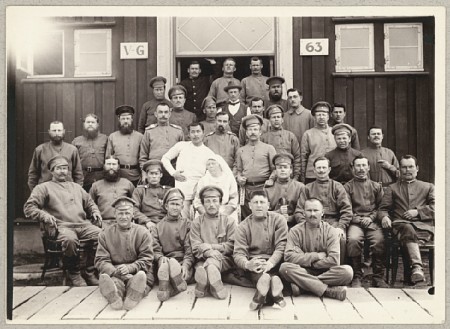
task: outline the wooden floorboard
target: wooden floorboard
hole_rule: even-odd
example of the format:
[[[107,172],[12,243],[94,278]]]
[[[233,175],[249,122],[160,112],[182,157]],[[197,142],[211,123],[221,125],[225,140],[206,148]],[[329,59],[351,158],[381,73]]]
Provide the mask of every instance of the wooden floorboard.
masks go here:
[[[194,307],[190,313],[190,319],[197,320],[195,319],[204,320],[227,320],[228,314],[228,309],[230,298],[231,285],[225,285],[227,292],[227,298],[220,300],[215,298],[208,294],[208,295],[202,298],[196,298],[195,302]]]
[[[106,306],[108,304],[106,300],[101,294],[99,289],[97,289],[89,295],[83,302],[79,304],[74,308],[66,315],[62,318],[65,320],[93,320]]]
[[[427,289],[403,289],[404,292],[414,301],[419,304],[419,306],[432,316],[434,316],[436,312],[434,311],[437,309],[438,305],[437,305],[435,296],[429,294]]]
[[[125,320],[153,320],[155,315],[161,304],[157,297],[157,292],[158,287],[154,287],[150,292],[136,307],[131,310],[127,312],[123,318]]]
[[[189,285],[186,291],[172,297],[168,300],[162,303],[161,307],[155,315],[154,318],[156,320],[178,320],[183,319],[190,318],[191,309],[192,309],[195,298],[194,293],[194,285]]]
[[[13,311],[13,320],[27,320],[45,306],[56,298],[63,294],[63,293],[71,288],[67,286],[59,286],[57,287],[47,287],[34,296],[25,303],[20,306]]]
[[[292,297],[293,302],[293,306],[295,310],[295,315],[297,319],[301,323],[318,323],[319,320],[321,324],[322,323],[331,323],[331,319],[329,314],[326,310],[324,304],[320,298],[316,296],[312,295],[305,294],[298,297]]]
[[[120,320],[125,315],[127,311],[123,310],[113,310],[109,304],[96,316],[95,320]]]
[[[75,307],[87,297],[95,290],[99,287],[87,286],[89,287],[83,287],[73,288],[69,290],[49,303],[44,307],[37,313],[30,318],[34,321],[51,321],[60,320],[71,310]]]
[[[19,305],[26,301],[40,292],[46,288],[45,286],[31,286],[27,287],[14,287],[13,292],[13,309],[14,309]]]
[[[347,291],[347,299],[353,306],[355,308],[362,318],[362,322],[367,323],[375,323],[382,319],[386,319],[391,320],[393,319],[390,315],[373,297],[366,289],[362,288],[349,288]]]
[[[236,286],[231,286],[231,298],[228,310],[228,319],[232,320],[236,320],[255,321],[259,320],[258,312],[249,309],[249,305],[252,299],[255,292],[255,288],[248,288]]]
[[[355,310],[351,304],[348,299],[341,301],[334,299],[323,297],[323,302],[326,310],[332,320],[333,323],[361,323],[362,319],[361,315]]]
[[[261,309],[260,314],[260,320],[267,320],[277,322],[290,321],[294,321],[296,318],[295,314],[295,310],[291,296],[286,296],[285,299],[286,305],[283,309],[276,306],[265,306]]]

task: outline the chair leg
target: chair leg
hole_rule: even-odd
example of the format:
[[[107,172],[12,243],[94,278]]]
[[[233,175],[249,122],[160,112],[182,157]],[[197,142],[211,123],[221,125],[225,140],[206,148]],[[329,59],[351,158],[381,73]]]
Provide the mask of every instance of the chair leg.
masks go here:
[[[386,269],[386,279],[388,284],[390,284],[389,279],[390,281],[390,275],[389,277],[391,267],[392,265],[391,260],[392,262],[392,241],[390,235],[388,236],[385,235],[385,253],[386,259],[385,257]]]
[[[399,246],[397,244],[393,244],[391,248],[392,248],[391,255],[392,253],[392,272],[391,285],[394,286],[396,281],[398,266],[399,251],[398,250]]]
[[[411,282],[411,270],[410,257],[408,252],[406,248],[402,246],[400,249],[401,249],[404,273],[404,277],[403,280],[404,284],[408,284],[408,286]]]
[[[428,252],[429,252],[429,266],[430,278],[431,286],[434,286],[434,249],[430,248]]]

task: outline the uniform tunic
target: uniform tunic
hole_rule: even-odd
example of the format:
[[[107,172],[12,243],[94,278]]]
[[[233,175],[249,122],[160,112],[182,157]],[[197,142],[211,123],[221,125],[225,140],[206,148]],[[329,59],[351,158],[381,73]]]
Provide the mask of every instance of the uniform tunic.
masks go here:
[[[83,185],[83,175],[80,158],[76,147],[63,141],[61,146],[55,146],[50,142],[46,142],[35,148],[29,168],[28,175],[28,185],[31,191],[38,184],[52,180],[52,175],[47,166],[49,160],[56,155],[60,155],[64,156],[68,159],[69,167],[69,172],[67,176],[67,180],[73,181],[78,184]]]
[[[154,259],[157,263],[161,257],[175,258],[181,265],[189,269],[192,267],[194,260],[191,247],[189,234],[190,226],[190,221],[180,216],[178,219],[172,219],[166,216],[156,225],[156,229],[152,231],[153,235],[153,241]]]
[[[259,141],[256,145],[252,145],[248,144],[239,148],[237,154],[236,165],[238,174],[247,178],[247,183],[262,182],[268,179],[275,168],[272,162],[273,158],[276,154],[275,148],[271,145]]]
[[[140,186],[138,185],[134,190],[132,196],[133,200],[138,204],[134,208],[134,218],[136,223],[145,225],[146,223],[150,221],[156,224],[165,216],[166,212],[162,205],[163,198],[169,187],[159,185],[154,187],[149,185]]]
[[[258,256],[269,261],[276,266],[282,261],[287,238],[288,227],[285,218],[281,215],[277,213],[269,211],[264,219],[255,219],[252,214],[239,224],[236,230],[235,237],[235,243],[233,255],[233,259],[238,267],[245,270],[245,265],[248,260]]]
[[[135,274],[141,270],[147,273],[147,285],[152,286],[153,282],[152,267],[153,256],[152,241],[152,237],[149,231],[143,227],[137,224],[131,223],[131,227],[127,229],[123,229],[116,224],[106,228],[99,235],[98,242],[98,246],[95,259],[95,266],[98,270],[100,274],[107,274],[111,277],[116,270],[117,266],[123,264],[127,265],[130,274]]]
[[[331,223],[336,224],[336,226],[342,228],[345,232],[353,216],[352,206],[344,187],[338,182],[330,179],[325,181],[315,181],[306,185],[299,198],[295,212],[295,218],[298,223],[305,221],[304,206],[306,200],[313,197],[319,199],[322,203],[324,211],[324,218]]]
[[[241,146],[243,146],[248,143],[248,138],[246,134],[246,129],[241,125],[239,129],[239,141]],[[261,134],[268,132],[271,126],[269,120],[265,118],[263,118],[263,123],[261,127]]]
[[[185,195],[185,200],[193,200],[194,196],[194,189],[198,181],[206,173],[206,164],[208,159],[216,154],[211,149],[204,145],[196,146],[191,142],[182,141],[176,144],[165,154],[163,156],[161,160],[165,168],[172,177],[176,170],[177,171],[184,170],[183,174],[186,178],[185,182],[175,180],[175,187],[179,188]],[[176,169],[172,166],[171,161],[177,157]]]
[[[206,135],[211,133],[215,131],[216,127],[216,120],[214,119],[211,121],[205,120],[201,122],[204,127],[204,134],[206,137]]]
[[[335,140],[330,127],[323,129],[317,128],[319,127],[315,127],[308,130],[304,133],[300,147],[301,147],[301,169],[300,180],[303,181],[307,178],[315,178],[313,170],[313,164],[315,159],[321,156],[323,156],[329,151],[333,150],[336,146]]]
[[[215,131],[205,136],[204,140],[204,144],[208,147],[215,153],[221,156],[232,170],[235,166],[236,156],[238,150],[240,146],[239,140],[235,134],[229,131],[221,134]]]
[[[186,139],[188,139],[189,135],[188,126],[192,123],[197,122],[197,118],[195,114],[184,109],[176,109],[174,108],[171,113],[171,115],[169,121],[170,123],[178,126],[182,128],[185,138]]]
[[[397,180],[398,174],[399,163],[393,151],[387,148],[383,147],[370,146],[362,150],[363,155],[367,157],[370,167],[369,175],[372,180],[381,183],[384,187],[388,186],[393,183]],[[381,167],[378,163],[379,160],[385,160],[391,165],[389,169],[385,169]]]
[[[114,132],[109,136],[108,141],[106,152],[106,157],[109,157],[111,155],[115,155],[119,160],[121,165],[138,166],[138,162],[140,151],[140,145],[143,138],[143,135],[139,132],[133,130],[131,134],[123,134],[119,131]],[[129,169],[121,168],[121,177],[126,178],[133,182],[139,180],[140,176],[140,171],[138,168],[134,169]]]
[[[231,113],[229,109],[229,104],[225,104],[222,109],[222,112],[227,113],[228,113],[230,121],[229,120],[229,125],[231,130],[234,134],[238,135],[242,120],[247,114],[247,107],[244,103],[240,103],[238,111],[234,114]]]
[[[361,152],[350,147],[344,150],[338,147],[324,155],[330,160],[331,166],[331,170],[329,176],[332,179],[344,184],[353,178],[352,166],[352,162],[355,157],[363,155]]]
[[[115,209],[111,205],[114,200],[121,196],[131,197],[134,189],[134,185],[128,180],[124,178],[119,178],[119,180],[115,182],[108,181],[105,179],[95,182],[92,186],[89,192],[90,196],[98,206],[100,210],[101,214],[103,220],[115,220]]]
[[[157,105],[162,101],[160,100],[153,99],[143,104],[140,113],[138,125],[138,131],[143,134],[145,130],[146,127],[157,122],[156,118],[154,114],[156,110]],[[168,99],[165,98],[164,101],[171,103]]]
[[[94,182],[103,179],[103,167],[105,159],[105,155],[107,143],[108,136],[100,133],[93,139],[83,136],[79,136],[74,139],[72,143],[78,150],[79,156],[81,161],[81,165],[83,169],[84,183],[83,181],[84,186],[90,186]],[[96,171],[91,171],[87,168],[100,169]]]
[[[185,87],[187,92],[185,105],[185,109],[195,114],[198,121],[202,120],[206,117],[202,110],[201,106],[204,99],[208,94],[210,87],[210,82],[209,77],[205,76],[200,76],[193,79],[189,77],[181,81],[180,84]]]
[[[184,140],[184,134],[181,127],[172,124],[164,125],[153,124],[146,128],[144,135],[142,139],[140,147],[139,164],[141,168],[146,161],[154,159],[160,160],[165,153],[174,145],[178,142]]]
[[[294,109],[292,108],[287,111],[284,116],[283,128],[287,130],[292,132],[297,138],[299,145],[304,133],[309,129],[313,128],[315,126],[315,122],[314,118],[311,114],[311,111],[307,109],[300,105],[299,109]]]
[[[34,189],[24,206],[24,215],[38,221],[43,221],[51,215],[56,219],[57,226],[77,226],[92,225],[88,219],[92,217],[94,213],[100,215],[99,209],[87,192],[78,184],[71,182],[58,182],[54,180],[37,185]]]
[[[228,94],[224,90],[225,87],[228,86],[229,82],[233,82],[234,85],[240,85],[240,81],[237,79],[233,77],[220,77],[213,81],[210,88],[208,95],[209,96],[214,96],[216,99],[217,104],[225,102],[228,100]]]
[[[242,99],[246,104],[250,106],[250,102],[253,97],[258,97],[262,98],[266,102],[268,99],[268,86],[266,83],[268,77],[261,75],[255,76],[251,75],[243,79],[241,83],[242,89],[240,93]]]
[[[304,183],[294,180],[290,179],[285,182],[281,182],[277,179],[272,187],[265,187],[266,192],[270,203],[270,210],[273,211],[279,212],[280,206],[281,206],[279,202],[280,198],[286,198],[287,202],[288,210],[288,221],[294,220],[294,212],[296,208],[297,203],[301,193],[305,187]]]
[[[301,164],[301,160],[300,147],[296,137],[293,133],[287,130],[282,129],[276,130],[272,128],[267,132],[262,135],[260,140],[265,143],[272,145],[275,149],[278,154],[290,154],[294,157],[293,170],[293,179],[298,180],[300,174]]]

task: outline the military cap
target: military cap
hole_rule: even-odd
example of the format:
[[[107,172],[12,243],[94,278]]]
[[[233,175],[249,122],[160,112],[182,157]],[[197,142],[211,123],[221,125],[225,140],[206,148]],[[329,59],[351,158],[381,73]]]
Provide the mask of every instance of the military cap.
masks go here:
[[[271,76],[273,77],[269,77],[266,81],[266,84],[270,86],[270,85],[278,83],[278,84],[282,84],[286,81],[285,80],[283,77],[277,76]]]
[[[166,82],[167,82],[166,78],[165,78],[161,76],[155,76],[150,80],[149,85],[150,87],[154,88],[154,84],[157,82],[159,82],[158,86],[159,85],[165,86]]]
[[[147,169],[152,169],[156,168],[162,171],[162,163],[160,160],[156,159],[152,159],[147,161],[143,164],[142,169],[143,171],[147,171]]]
[[[210,105],[213,104],[217,105],[216,102],[216,98],[213,96],[207,96],[207,98],[206,96],[202,102],[201,107],[203,110],[205,107]]]
[[[119,116],[123,114],[130,114],[134,115],[135,114],[135,110],[132,106],[128,105],[121,105],[116,108],[115,111],[116,116]]]
[[[169,98],[171,98],[174,93],[178,92],[177,95],[181,92],[186,96],[187,94],[187,92],[184,86],[180,85],[175,85],[169,89],[168,94]]]
[[[321,107],[326,107],[328,109],[327,113],[331,113],[332,109],[331,105],[327,102],[323,101],[319,101],[314,104],[311,109],[311,114],[314,116],[317,111],[318,108]],[[325,112],[322,109],[318,112]]]
[[[174,200],[184,200],[185,198],[184,194],[180,189],[176,188],[170,188],[166,193],[163,198],[163,202],[164,206],[167,202]]]
[[[53,170],[55,166],[64,165],[69,165],[68,159],[64,156],[58,154],[50,159],[47,164],[47,168],[51,171]]]
[[[274,165],[285,163],[292,165],[294,161],[294,157],[290,154],[288,153],[284,153],[286,154],[276,154],[274,157],[272,161]]]
[[[219,196],[221,199],[223,196],[223,191],[220,187],[212,185],[206,185],[208,186],[204,186],[199,192],[199,196],[201,200],[202,199],[209,197],[214,197]]]
[[[263,118],[260,116],[256,114],[252,114],[247,116],[242,119],[242,127],[243,125],[244,129],[247,129],[248,126],[255,124],[262,126],[263,122]]]
[[[242,88],[243,87],[239,84],[236,84],[232,81],[230,81],[227,86],[224,87],[224,91],[227,92],[229,91],[227,90],[233,89],[237,89],[241,90]]]
[[[284,116],[284,112],[282,107],[280,105],[274,104],[272,105],[270,105],[266,110],[266,115],[270,120],[270,117],[272,114],[281,113],[283,117]]]
[[[129,208],[134,206],[138,204],[132,199],[126,196],[120,196],[112,202],[111,206],[116,209]]]
[[[342,133],[346,133],[351,137],[353,130],[351,126],[347,124],[343,123],[339,123],[341,124],[336,124],[336,125],[332,127],[332,131],[333,135],[337,135]]]

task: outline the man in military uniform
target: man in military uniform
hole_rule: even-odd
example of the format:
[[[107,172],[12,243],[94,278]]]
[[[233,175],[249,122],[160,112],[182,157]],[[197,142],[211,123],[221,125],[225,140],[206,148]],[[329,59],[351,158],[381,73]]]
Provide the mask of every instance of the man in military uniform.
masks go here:
[[[64,140],[65,130],[62,122],[56,121],[52,121],[50,125],[48,132],[49,133],[50,141],[42,144],[35,148],[29,168],[28,175],[28,186],[31,192],[37,184],[52,180],[53,175],[48,169],[48,163],[50,159],[59,154],[65,157],[68,161],[68,173],[67,180],[72,181],[83,186],[83,173],[80,159],[78,151],[76,147],[63,141]]]
[[[102,174],[108,136],[105,135],[99,132],[99,119],[97,115],[89,112],[85,117],[83,121],[83,135],[77,137],[71,142],[78,150],[82,166],[84,179],[83,184],[83,188],[88,192],[94,182],[103,178]]]
[[[266,118],[264,118],[264,113],[265,109],[264,104],[265,104],[263,99],[258,97],[255,97],[251,99],[249,107],[247,110],[247,115],[254,114],[261,116],[263,119],[263,123],[261,127],[261,134],[265,133],[269,130],[270,126],[270,121]],[[248,142],[248,138],[246,134],[246,131],[241,122],[241,125],[239,131],[239,141],[241,146],[243,146]],[[249,110],[250,108],[250,112],[249,114]]]
[[[187,92],[186,97],[185,109],[195,114],[199,122],[205,119],[205,115],[202,110],[203,106],[200,107],[205,98],[208,94],[211,84],[210,77],[206,76],[201,76],[201,69],[199,61],[191,61],[187,70],[189,77],[181,81],[180,84],[185,88]]]
[[[189,235],[190,225],[190,221],[180,215],[183,208],[184,194],[177,188],[173,188],[168,190],[163,199],[163,204],[168,214],[156,225],[156,229],[152,230],[153,235],[154,259],[157,266],[157,275],[159,282],[159,290],[156,297],[161,301],[166,301],[172,296],[187,289],[187,283],[192,279],[194,258],[192,252]]]
[[[119,130],[114,132],[108,137],[108,141],[106,153],[106,158],[113,154],[120,160],[121,177],[128,179],[136,186],[141,176],[138,163],[140,150],[140,146],[143,136],[141,133],[133,129],[133,119],[135,111],[133,107],[128,105],[122,105],[116,108],[115,113],[118,118],[119,124]]]
[[[86,255],[86,267],[80,275],[80,262],[78,248],[80,238],[96,242],[101,229],[95,225],[91,221],[100,226],[102,220],[99,209],[87,192],[80,185],[67,180],[69,164],[68,159],[61,155],[56,155],[48,161],[47,168],[52,176],[52,180],[38,185],[33,189],[31,194],[24,206],[24,212],[25,216],[38,221],[42,223],[48,233],[62,241],[63,259],[68,275],[74,286],[97,285],[98,281],[94,273],[94,250],[88,250]]]
[[[216,116],[218,112],[217,113],[216,101],[214,97],[212,96],[208,96],[203,100],[201,108],[206,116],[205,120],[201,121],[204,127],[205,131],[205,136],[212,132],[214,132],[216,127]]]
[[[269,99],[266,104],[266,110],[270,105],[277,104],[275,105],[280,105],[285,113],[288,109],[288,102],[287,100],[282,98],[283,92],[283,84],[286,80],[282,77],[278,76],[273,76],[269,78],[268,78],[266,82],[266,83],[269,87]]]
[[[250,102],[253,97],[259,97],[265,100],[269,99],[268,98],[268,87],[266,83],[268,77],[262,75],[263,64],[261,59],[257,57],[252,57],[250,63],[251,75],[243,79],[241,83],[242,88],[241,93],[241,98],[246,105],[250,106]]]
[[[397,158],[392,150],[381,145],[384,137],[382,128],[377,126],[371,126],[368,131],[368,140],[369,142],[367,148],[363,149],[362,152],[369,162],[370,168],[370,178],[374,181],[381,183],[383,187],[386,187],[397,181],[399,174],[399,164]]]
[[[223,112],[219,112],[216,116],[216,122],[215,131],[205,136],[204,140],[204,144],[210,148],[213,152],[221,156],[227,163],[231,170],[235,170],[236,154],[240,146],[239,141],[236,135],[229,130],[229,114]]]
[[[413,284],[424,280],[423,266],[419,246],[419,242],[426,242],[432,239],[434,235],[435,205],[435,189],[433,184],[421,181],[416,179],[419,168],[417,164],[417,159],[411,155],[405,155],[400,160],[400,169],[401,179],[397,182],[388,186],[381,202],[377,215],[384,229],[392,228],[393,233],[396,235],[402,245],[406,250],[409,257],[407,261],[411,269],[411,275],[410,279]]]
[[[240,85],[240,81],[234,77],[234,73],[236,70],[236,64],[235,60],[231,58],[228,58],[224,60],[222,69],[223,73],[222,77],[218,78],[212,82],[208,95],[208,96],[212,96],[216,98],[218,108],[222,108],[222,106],[226,103],[228,99],[228,93],[223,89],[231,83],[234,85]]]
[[[288,154],[292,155],[294,159],[293,166],[293,179],[298,180],[300,174],[301,164],[301,160],[300,147],[296,137],[292,132],[283,129],[283,120],[284,112],[280,105],[271,105],[267,110],[267,115],[270,121],[270,126],[269,131],[261,135],[261,141],[273,146],[278,154]]]
[[[144,228],[132,222],[134,201],[128,197],[122,196],[114,201],[111,206],[115,208],[116,224],[107,228],[100,233],[97,253],[95,259],[95,263],[100,275],[99,285],[100,293],[105,297],[112,308],[117,310],[122,309],[129,310],[135,307],[150,291],[154,283],[154,279],[152,265],[153,258],[152,239],[150,232]]]
[[[331,129],[334,136],[337,147],[333,150],[326,153],[325,157],[329,159],[331,164],[330,178],[344,184],[353,178],[352,167],[352,162],[354,158],[363,154],[358,150],[353,149],[350,145],[352,131],[352,127],[344,123],[337,124]]]
[[[162,156],[174,145],[178,142],[184,140],[184,134],[181,127],[169,122],[171,115],[171,104],[167,101],[162,101],[156,106],[156,110],[154,114],[158,122],[147,127],[141,142],[139,158],[139,164],[142,170],[142,179],[145,183],[145,170],[141,167],[149,160],[154,159],[161,160]],[[160,183],[164,185],[174,186],[174,179],[163,167],[163,176]]]
[[[354,178],[344,185],[346,191],[352,204],[353,217],[350,223],[348,230],[347,255],[351,260],[354,273],[354,277],[352,281],[352,287],[361,287],[361,282],[363,274],[362,269],[362,252],[365,238],[370,242],[370,247],[373,258],[372,266],[373,270],[372,283],[373,287],[389,288],[384,279],[385,258],[384,237],[383,232],[376,217],[377,213],[383,194],[382,186],[378,183],[371,180],[368,176],[370,168],[368,163],[368,159],[362,156],[358,156],[353,161],[353,170]]]
[[[115,213],[112,204],[115,199],[122,196],[131,197],[134,190],[134,185],[129,180],[120,177],[120,164],[118,159],[114,156],[111,156],[105,159],[103,173],[104,179],[94,182],[89,192],[90,196],[98,206],[102,216],[104,225],[109,226],[115,223]]]
[[[246,130],[249,140],[247,144],[239,148],[237,153],[236,164],[237,174],[236,179],[241,188],[245,188],[245,198],[244,203],[241,207],[242,220],[251,214],[248,205],[251,195],[254,191],[263,190],[264,185],[269,186],[274,185],[270,177],[274,169],[273,158],[277,153],[274,147],[260,141],[261,131],[261,126],[263,121],[261,117],[257,115],[249,115],[244,119],[242,124]]]
[[[183,86],[179,85],[175,85],[169,89],[168,95],[173,105],[173,108],[170,117],[169,122],[178,126],[182,128],[186,140],[188,138],[189,132],[187,128],[191,123],[197,122],[197,118],[195,114],[184,109],[184,105],[186,100],[186,90]]]
[[[313,163],[316,180],[306,185],[299,198],[295,212],[295,218],[298,224],[305,221],[305,201],[310,198],[316,198],[320,200],[324,208],[323,220],[327,222],[338,230],[340,241],[340,248],[341,264],[343,264],[345,259],[347,229],[353,216],[351,203],[345,190],[341,183],[330,179],[329,174],[331,170],[329,159],[322,157],[318,157]]]
[[[256,310],[262,307],[265,303],[267,297],[280,307],[284,307],[286,304],[282,293],[283,285],[278,275],[279,266],[283,259],[283,255],[286,243],[288,228],[285,218],[281,215],[277,213],[269,211],[269,203],[266,195],[264,191],[253,191],[250,201],[251,215],[239,224],[235,234],[235,243],[233,256],[236,266],[245,271],[246,276],[256,285],[256,292],[250,304],[250,310]]]
[[[345,123],[346,110],[345,105],[336,103],[334,105],[333,103],[333,108],[331,113],[331,117],[329,121],[329,125],[332,127],[336,125],[337,124]],[[351,147],[357,150],[360,150],[360,147],[358,134],[357,130],[353,127],[349,126],[352,128],[351,141],[350,143]]]
[[[353,278],[352,268],[339,262],[340,256],[339,238],[335,229],[321,218],[324,214],[324,210],[320,200],[313,198],[308,198],[305,202],[305,217],[306,221],[293,227],[288,234],[286,248],[284,252],[285,263],[281,264],[279,272],[281,277],[291,283],[293,296],[300,296],[300,289],[311,292],[317,296],[322,296],[343,301],[346,297],[347,286]]]
[[[142,169],[146,174],[146,185],[138,185],[134,191],[132,197],[136,204],[134,208],[134,219],[138,224],[145,225],[148,229],[152,229],[165,215],[165,211],[162,204],[162,201],[165,194],[170,187],[162,185],[160,183],[162,176],[162,164],[160,160],[152,159],[143,164]]]
[[[294,133],[297,138],[299,145],[304,133],[315,126],[315,121],[312,115],[310,110],[306,109],[301,103],[303,98],[301,91],[295,88],[287,89],[287,93],[289,108],[285,115],[283,124],[283,128]]]
[[[149,85],[152,88],[154,99],[150,100],[143,104],[140,113],[138,125],[138,131],[143,134],[145,130],[145,128],[154,123],[156,123],[156,119],[154,113],[158,104],[162,101],[166,101],[170,103],[165,97],[165,93],[166,87],[165,85],[167,81],[164,77],[160,76],[156,76],[150,80]],[[172,108],[172,104],[170,107]]]
[[[283,215],[287,222],[289,227],[295,226],[296,222],[294,216],[294,212],[301,193],[305,187],[301,182],[291,178],[293,170],[294,157],[290,154],[276,154],[273,159],[273,163],[276,169],[276,179],[273,186],[269,187],[265,187],[265,191],[268,197],[270,205],[269,210],[277,212]]]
[[[240,84],[235,84],[231,81],[224,89],[228,96],[228,100],[224,106],[223,104],[222,112],[229,114],[230,121],[229,125],[232,132],[237,135],[238,134],[242,119],[247,115],[247,106],[240,101],[240,91],[242,88]]]

